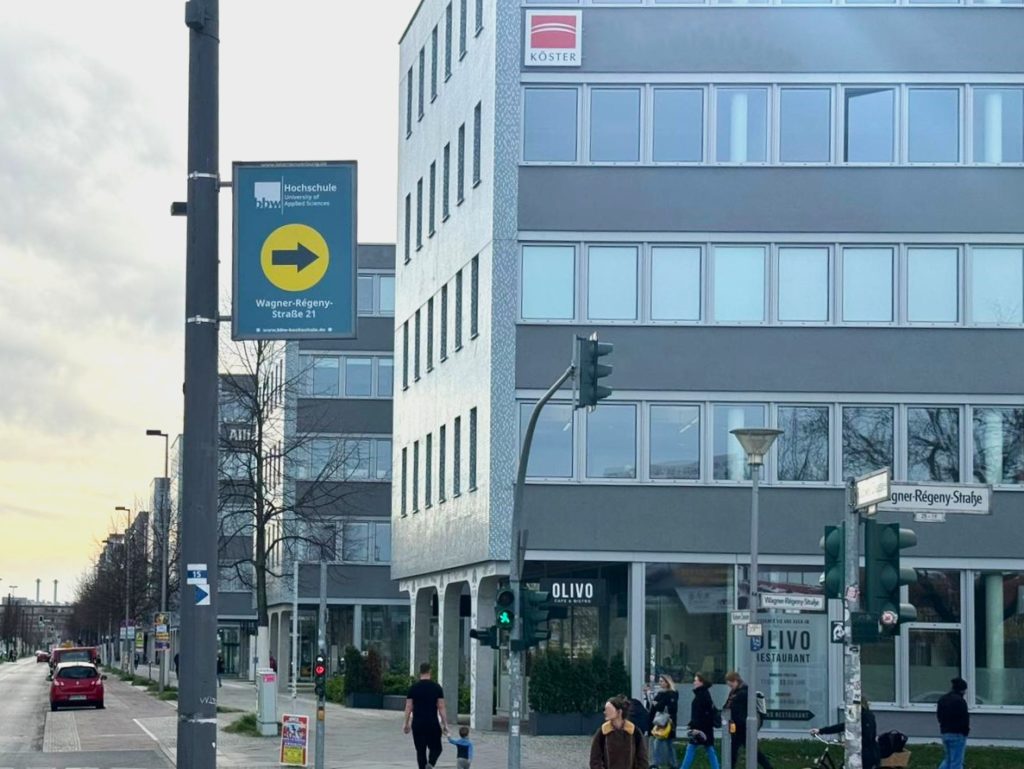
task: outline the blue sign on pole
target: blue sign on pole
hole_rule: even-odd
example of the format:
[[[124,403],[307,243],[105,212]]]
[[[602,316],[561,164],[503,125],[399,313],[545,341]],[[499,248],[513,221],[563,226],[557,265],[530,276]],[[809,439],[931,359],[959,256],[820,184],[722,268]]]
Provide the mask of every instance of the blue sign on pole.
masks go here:
[[[357,164],[353,161],[297,163],[234,163],[232,179],[234,212],[233,293],[232,338],[238,340],[314,339],[353,338],[356,333],[356,220]]]

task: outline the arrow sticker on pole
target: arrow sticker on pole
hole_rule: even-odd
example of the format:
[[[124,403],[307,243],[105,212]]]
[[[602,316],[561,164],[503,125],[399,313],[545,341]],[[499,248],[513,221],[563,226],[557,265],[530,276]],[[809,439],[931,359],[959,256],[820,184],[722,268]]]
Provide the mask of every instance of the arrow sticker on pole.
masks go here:
[[[195,606],[207,606],[211,605],[210,594],[210,590],[208,584],[195,584]]]

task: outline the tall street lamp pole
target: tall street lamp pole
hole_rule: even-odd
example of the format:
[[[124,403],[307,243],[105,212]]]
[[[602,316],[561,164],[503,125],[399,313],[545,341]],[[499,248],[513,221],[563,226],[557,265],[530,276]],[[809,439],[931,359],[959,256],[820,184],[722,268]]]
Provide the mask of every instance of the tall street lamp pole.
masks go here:
[[[131,551],[129,545],[129,540],[131,533],[131,509],[124,506],[115,506],[115,511],[125,512],[128,524],[125,530],[123,543],[125,558],[125,615],[124,619],[125,627],[125,653],[122,659],[122,668],[127,672],[133,668],[129,659],[133,654],[132,639],[128,638],[128,628],[130,624],[131,567]]]
[[[164,472],[160,515],[161,567],[161,584],[160,611],[165,622],[169,621],[167,615],[168,609],[167,602],[169,550],[169,517],[170,513],[169,460],[169,434],[156,429],[146,429],[146,436],[163,437],[165,443],[164,462]],[[159,679],[158,686],[159,692],[163,693],[167,676],[169,649],[162,649],[160,655]]]
[[[751,559],[749,577],[749,606],[752,623],[759,623],[760,598],[758,553],[759,549],[759,476],[765,457],[775,440],[782,434],[781,430],[762,428],[739,428],[729,431],[736,437],[747,456],[752,482],[751,515]],[[746,769],[757,769],[758,718],[756,697],[757,673],[757,654],[751,649],[748,677],[748,692],[746,722]]]

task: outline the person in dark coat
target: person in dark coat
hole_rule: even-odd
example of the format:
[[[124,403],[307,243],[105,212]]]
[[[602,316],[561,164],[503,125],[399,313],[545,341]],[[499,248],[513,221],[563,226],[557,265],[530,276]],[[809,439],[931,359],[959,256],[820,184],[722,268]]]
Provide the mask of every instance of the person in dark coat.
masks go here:
[[[877,740],[877,723],[874,713],[870,710],[869,703],[866,697],[862,697],[861,709],[862,753],[862,759],[863,769],[878,769],[880,762],[880,753]],[[809,730],[811,734],[844,734],[846,725],[845,721],[822,728]]]
[[[617,696],[606,702],[604,710],[605,721],[594,735],[590,752],[589,769],[648,769],[646,742],[639,729],[626,717],[629,711],[629,700],[624,696]]]
[[[664,764],[674,768],[675,762],[674,741],[675,731],[678,724],[678,696],[673,679],[669,674],[663,674],[658,681],[659,687],[652,700],[649,712],[649,719],[652,724],[659,713],[666,713],[670,722],[670,729],[668,738],[655,738],[653,745],[652,766],[660,767]]]
[[[711,683],[699,672],[694,675],[693,688],[694,694],[691,706],[691,714],[688,726],[688,732],[689,740],[681,769],[689,769],[696,756],[697,748],[703,748],[706,752],[712,769],[719,769],[719,763],[714,744],[714,733],[715,707],[710,693]]]
[[[951,680],[952,689],[938,700],[936,712],[945,753],[944,758],[938,769],[963,769],[967,738],[970,730],[970,717],[965,698],[967,682],[959,676]]]
[[[748,703],[748,687],[737,671],[732,671],[726,674],[726,681],[731,691],[725,704],[725,708],[731,711],[730,720],[728,728],[731,736],[731,763],[733,767],[739,767],[738,758],[739,750],[745,747],[746,737],[746,723]],[[761,769],[773,769],[769,759],[759,749],[757,755],[757,762]],[[758,716],[758,728],[762,719]]]

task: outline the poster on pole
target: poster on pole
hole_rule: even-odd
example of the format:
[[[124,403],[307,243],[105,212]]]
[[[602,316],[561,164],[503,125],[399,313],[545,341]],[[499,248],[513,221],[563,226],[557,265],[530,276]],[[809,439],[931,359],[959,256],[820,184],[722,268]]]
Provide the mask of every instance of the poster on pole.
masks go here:
[[[823,614],[762,614],[759,618],[763,626],[763,645],[756,651],[758,668],[756,689],[764,693],[767,699],[768,721],[775,721],[775,727],[787,727],[782,721],[802,721],[801,729],[828,724],[828,662],[829,634],[828,617]]]
[[[280,765],[306,767],[308,764],[309,716],[282,714],[280,760]]]

